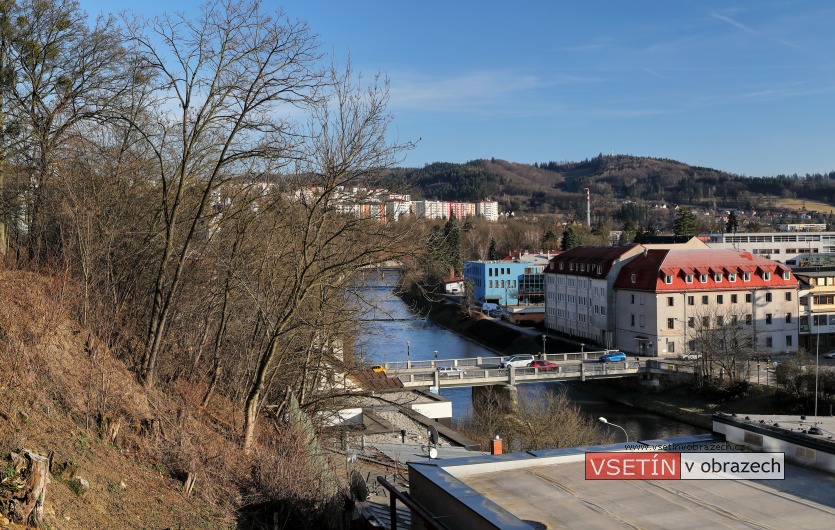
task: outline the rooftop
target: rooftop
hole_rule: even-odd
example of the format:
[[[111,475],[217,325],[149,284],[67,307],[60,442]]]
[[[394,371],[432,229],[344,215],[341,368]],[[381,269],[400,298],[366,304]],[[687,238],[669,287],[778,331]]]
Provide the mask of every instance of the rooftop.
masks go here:
[[[835,520],[835,476],[785,462],[785,480],[594,480],[585,480],[584,454],[588,451],[617,451],[625,449],[620,445],[579,448],[472,458],[409,466],[413,497],[421,498],[421,486],[426,478],[444,493],[435,493],[434,498],[450,495],[484,521],[502,528],[574,528],[579,529],[672,528],[818,528],[825,522]],[[664,444],[670,452],[738,451],[738,447],[705,435],[696,437],[642,442],[648,447]],[[453,527],[483,527],[452,511],[447,514],[438,513],[439,503],[431,510]]]

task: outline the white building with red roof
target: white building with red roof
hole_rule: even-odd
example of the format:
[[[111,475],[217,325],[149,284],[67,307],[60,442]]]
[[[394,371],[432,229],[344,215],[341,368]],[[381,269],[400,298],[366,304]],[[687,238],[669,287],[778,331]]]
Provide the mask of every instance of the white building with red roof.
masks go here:
[[[621,268],[614,283],[614,302],[616,317],[614,331],[616,347],[626,352],[639,355],[676,357],[697,348],[696,336],[702,330],[732,326],[745,331],[754,343],[748,346],[758,353],[771,354],[796,351],[798,344],[798,283],[788,266],[748,252],[728,249],[645,249]]]

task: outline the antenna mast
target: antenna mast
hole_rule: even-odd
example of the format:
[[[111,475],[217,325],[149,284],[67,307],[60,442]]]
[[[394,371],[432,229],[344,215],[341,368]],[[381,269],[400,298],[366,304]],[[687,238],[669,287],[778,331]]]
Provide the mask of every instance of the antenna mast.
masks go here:
[[[590,188],[585,188],[583,189],[587,192],[586,209],[586,218],[587,226],[591,227],[590,214]]]

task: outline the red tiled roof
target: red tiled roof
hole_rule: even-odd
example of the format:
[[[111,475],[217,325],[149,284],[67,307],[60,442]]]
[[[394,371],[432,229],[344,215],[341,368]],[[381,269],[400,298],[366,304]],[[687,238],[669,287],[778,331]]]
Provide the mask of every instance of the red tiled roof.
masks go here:
[[[797,281],[790,273],[789,280],[784,280],[782,274],[790,269],[783,264],[761,257],[731,249],[652,249],[635,257],[622,268],[615,282],[615,288],[654,291],[710,290],[741,290],[759,287],[786,288],[797,288]],[[695,270],[695,276],[692,283],[686,283],[685,276]],[[729,282],[728,275],[731,271],[737,273],[736,282]],[[763,271],[772,272],[771,279],[766,282],[762,276]],[[672,284],[665,283],[664,274],[673,274]],[[708,274],[707,282],[703,283],[699,281],[698,274]],[[743,281],[742,276],[744,272],[751,272],[750,281]],[[714,276],[722,272],[722,282],[716,282]],[[636,283],[631,282],[634,274]]]

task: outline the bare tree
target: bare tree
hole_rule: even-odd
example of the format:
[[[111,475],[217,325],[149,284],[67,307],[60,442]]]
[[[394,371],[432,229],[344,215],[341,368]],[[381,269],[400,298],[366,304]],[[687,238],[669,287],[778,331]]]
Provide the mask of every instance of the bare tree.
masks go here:
[[[732,306],[708,306],[689,317],[687,338],[693,350],[701,355],[694,363],[697,381],[702,382],[715,377],[727,378],[731,381],[743,380],[747,375],[746,369],[748,360],[756,351],[752,324],[746,324],[744,312],[734,310]]]
[[[225,181],[234,176],[271,173],[294,157],[299,139],[291,122],[284,118],[292,107],[308,105],[316,101],[323,77],[316,67],[319,56],[314,37],[305,23],[285,20],[279,12],[274,19],[263,12],[260,2],[217,0],[206,4],[199,19],[191,20],[179,15],[129,21],[132,49],[152,78],[159,117],[154,123],[132,123],[153,151],[159,193],[158,202],[163,223],[156,275],[152,289],[147,336],[141,370],[146,386],[153,386],[158,357],[186,263],[197,240],[205,233],[208,209],[216,192]]]
[[[408,144],[390,143],[386,135],[391,116],[387,112],[388,86],[376,79],[365,88],[355,79],[349,67],[341,71],[334,66],[330,76],[331,98],[320,103],[309,126],[306,159],[299,163],[296,174],[309,177],[292,187],[295,199],[289,203],[276,203],[282,210],[273,218],[272,243],[264,246],[272,251],[271,260],[282,264],[281,279],[272,280],[267,304],[263,308],[270,325],[269,341],[257,358],[255,374],[245,403],[244,451],[251,452],[258,412],[268,391],[270,375],[289,358],[286,337],[296,329],[306,309],[315,311],[317,300],[330,300],[340,296],[352,273],[363,267],[410,254],[420,233],[407,221],[392,223],[345,212],[344,189],[361,189],[370,183],[380,169],[392,166]],[[314,187],[303,190],[298,185],[303,183]]]

